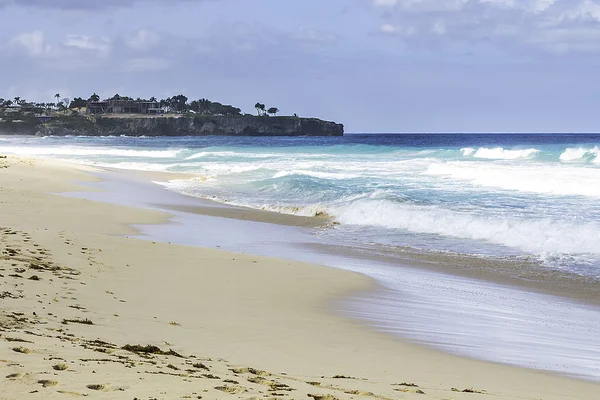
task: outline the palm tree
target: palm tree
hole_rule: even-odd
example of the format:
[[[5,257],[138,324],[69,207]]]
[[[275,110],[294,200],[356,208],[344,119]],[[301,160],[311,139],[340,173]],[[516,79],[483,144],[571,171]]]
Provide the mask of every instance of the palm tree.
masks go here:
[[[260,103],[256,103],[255,106],[255,107],[257,110],[258,116],[265,115],[266,111],[265,110],[266,106],[265,105]]]
[[[57,109],[58,108],[58,104],[60,100],[60,94],[58,93],[53,96],[56,98],[57,101],[56,102]]]
[[[14,104],[20,104],[20,99],[22,98],[18,97],[14,97]]]
[[[100,97],[95,93],[94,92],[92,96],[90,96],[89,101],[94,102],[96,102],[100,100]]]

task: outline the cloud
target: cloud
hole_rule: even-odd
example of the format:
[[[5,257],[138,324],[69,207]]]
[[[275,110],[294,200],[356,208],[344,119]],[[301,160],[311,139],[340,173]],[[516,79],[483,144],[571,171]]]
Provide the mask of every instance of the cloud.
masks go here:
[[[62,43],[64,47],[94,52],[101,56],[104,56],[111,52],[112,46],[111,39],[106,37],[98,38],[94,38],[84,35],[69,35],[66,40]]]
[[[473,46],[483,43],[507,49],[527,47],[552,52],[600,52],[600,0],[370,0],[374,8],[381,12],[380,33],[385,35],[398,37],[409,45],[424,47],[433,47],[446,43],[460,43]]]
[[[44,33],[38,30],[32,32],[19,34],[10,40],[9,44],[13,46],[24,50],[31,56],[40,56],[49,53],[51,50],[51,46],[46,43],[45,40]]]
[[[29,7],[40,8],[68,10],[88,10],[109,9],[117,7],[131,7],[138,3],[159,2],[159,0],[103,0],[99,1],[91,0],[0,0],[0,7],[7,6]],[[168,3],[171,4],[175,2],[195,2],[197,3],[206,0],[169,0]]]
[[[22,59],[24,55],[37,64],[47,68],[66,70],[71,70],[79,68],[87,68],[100,65],[104,61],[108,60],[113,48],[112,39],[105,37],[92,37],[84,35],[68,35],[61,41],[49,41],[43,31],[37,30],[18,34],[0,46],[4,48],[7,58]]]
[[[125,44],[130,48],[139,51],[143,51],[148,50],[156,45],[160,40],[160,36],[156,32],[144,29],[142,29],[125,38]]]

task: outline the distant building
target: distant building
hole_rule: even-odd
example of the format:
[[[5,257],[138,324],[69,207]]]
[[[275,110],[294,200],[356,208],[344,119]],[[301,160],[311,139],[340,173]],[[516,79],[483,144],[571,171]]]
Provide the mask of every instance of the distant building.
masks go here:
[[[12,104],[10,105],[4,109],[5,113],[19,113],[23,110],[22,109],[21,105],[17,104]]]
[[[52,116],[44,115],[36,115],[36,116],[39,120],[42,123],[46,123],[52,120],[53,118]]]
[[[89,102],[87,104],[87,113],[90,114],[160,114],[162,110],[158,102],[127,100],[103,100],[105,101]]]

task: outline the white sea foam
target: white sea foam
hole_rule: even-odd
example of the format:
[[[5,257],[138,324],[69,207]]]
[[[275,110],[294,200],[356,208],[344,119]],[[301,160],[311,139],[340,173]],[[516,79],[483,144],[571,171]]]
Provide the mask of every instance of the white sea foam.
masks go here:
[[[36,156],[106,156],[129,157],[152,158],[173,158],[177,156],[181,150],[145,150],[123,149],[103,147],[86,147],[64,146],[49,147],[17,146],[0,146],[0,152],[19,155]]]
[[[258,153],[246,153],[230,151],[202,151],[186,157],[186,160],[192,160],[205,158],[212,157],[220,157],[224,158],[231,157],[238,157],[243,158],[254,159],[269,158],[279,156],[276,154],[268,153],[264,154]]]
[[[120,169],[138,171],[166,172],[170,169],[178,166],[180,164],[164,164],[141,162],[130,162],[110,163],[94,162],[87,160],[80,160],[79,162],[87,165],[91,165],[99,167],[104,167]]]
[[[587,162],[589,161],[600,164],[600,148],[596,147],[592,148],[583,148],[567,148],[560,156],[560,160],[564,162]]]
[[[273,176],[274,179],[297,175],[301,176],[305,176],[324,179],[331,179],[335,180],[342,179],[350,179],[359,177],[361,176],[356,174],[340,173],[326,172],[306,170],[299,169],[297,170],[286,170],[278,172]]]
[[[539,153],[539,150],[533,148],[527,149],[511,150],[500,147],[494,148],[485,148],[483,147],[476,150],[472,148],[465,148],[461,149],[463,156],[485,159],[507,160],[526,159],[531,158]]]
[[[438,234],[458,238],[481,240],[491,243],[510,247],[537,254],[550,253],[579,254],[600,254],[600,224],[595,222],[579,223],[548,218],[534,219],[519,219],[512,217],[508,219],[477,214],[454,211],[434,206],[420,206],[383,200],[361,200],[351,204],[329,208],[328,212],[340,222],[346,224],[376,226],[403,230],[416,233]]]
[[[529,193],[570,196],[600,197],[600,169],[573,166],[541,164],[531,165],[508,165],[490,164],[483,168],[478,162],[449,162],[432,164],[428,167],[426,174],[468,182],[470,185]]]

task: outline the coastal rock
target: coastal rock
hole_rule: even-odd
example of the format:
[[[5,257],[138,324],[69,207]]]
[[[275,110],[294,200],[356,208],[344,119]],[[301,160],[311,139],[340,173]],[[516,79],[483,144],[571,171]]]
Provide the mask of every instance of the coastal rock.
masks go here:
[[[313,118],[282,117],[231,116],[158,116],[128,117],[106,116],[92,117],[74,116],[54,119],[44,123],[32,120],[21,123],[9,132],[2,132],[6,129],[1,129],[0,133],[45,136],[87,135],[96,136],[124,135],[129,136],[200,136],[209,135],[232,136],[342,136],[344,132],[344,125]]]

